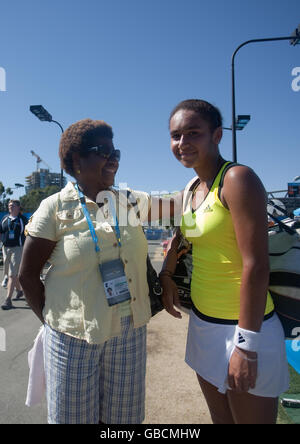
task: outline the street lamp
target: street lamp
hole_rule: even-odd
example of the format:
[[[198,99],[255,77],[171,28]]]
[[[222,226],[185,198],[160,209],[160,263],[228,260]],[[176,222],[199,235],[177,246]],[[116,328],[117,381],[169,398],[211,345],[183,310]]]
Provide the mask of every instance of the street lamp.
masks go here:
[[[231,68],[232,90],[232,153],[233,161],[236,162],[237,160],[237,153],[236,134],[237,126],[236,122],[235,109],[235,78],[234,65],[235,57],[238,51],[244,46],[251,43],[272,41],[289,40],[291,45],[296,46],[294,45],[300,44],[300,23],[296,29],[291,36],[285,37],[281,37],[258,39],[253,39],[245,42],[238,46],[234,52],[232,56]]]
[[[244,128],[250,120],[250,115],[238,115],[236,121],[236,130],[242,131]],[[232,127],[223,127],[223,129],[230,130],[232,130]]]
[[[41,105],[30,105],[30,110],[39,120],[44,121],[52,122],[57,124],[60,128],[63,134],[64,130],[61,124],[57,121],[53,120],[51,114]],[[60,187],[62,190],[63,186],[63,169],[61,169],[60,178]]]
[[[24,187],[24,185],[19,183],[15,183],[14,185],[16,186],[9,188],[12,190],[18,189],[22,187]]]
[[[298,28],[296,28],[291,37],[290,43],[293,47],[294,46],[298,44],[300,44],[300,25],[299,23]]]

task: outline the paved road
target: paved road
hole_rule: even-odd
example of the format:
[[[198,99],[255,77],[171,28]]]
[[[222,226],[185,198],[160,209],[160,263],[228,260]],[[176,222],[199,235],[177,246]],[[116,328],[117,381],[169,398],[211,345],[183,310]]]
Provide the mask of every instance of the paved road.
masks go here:
[[[12,302],[16,308],[12,310],[6,311],[0,310],[0,327],[5,330],[6,336],[6,351],[0,351],[0,424],[41,424],[46,423],[46,408],[45,403],[36,407],[29,408],[25,406],[28,377],[28,370],[27,355],[32,345],[41,324],[39,320],[34,316],[31,310],[26,304],[25,300],[21,300]],[[0,298],[1,304],[5,297],[6,291],[1,287],[0,292]]]
[[[3,348],[3,337],[0,346],[0,424],[42,424],[47,422],[46,417],[46,407],[45,403],[36,407],[26,407],[25,402],[27,389],[28,375],[28,370],[27,355],[32,346],[41,324],[26,304],[25,300],[13,301],[15,309],[7,311],[0,310],[0,328],[5,330],[6,338],[6,351],[1,351]],[[151,242],[149,245],[149,253],[155,267],[159,269],[162,258],[162,250],[158,242]],[[6,291],[0,286],[0,305],[5,300]],[[0,278],[2,281],[2,268],[0,268]]]

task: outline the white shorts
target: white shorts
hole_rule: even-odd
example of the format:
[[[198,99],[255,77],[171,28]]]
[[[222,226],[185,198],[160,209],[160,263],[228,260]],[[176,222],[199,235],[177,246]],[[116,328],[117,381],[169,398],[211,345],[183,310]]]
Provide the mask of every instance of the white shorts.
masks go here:
[[[185,362],[205,380],[218,388],[219,392],[225,394],[229,388],[227,383],[228,367],[229,361],[234,348],[233,340],[235,331],[235,325],[218,324],[205,321],[197,317],[195,313],[191,310],[190,315]],[[258,352],[258,374],[255,388],[248,391],[250,393],[257,396],[268,397],[277,397],[288,389],[289,385],[289,375],[283,329],[279,320],[276,314],[263,322],[261,330],[261,340]]]

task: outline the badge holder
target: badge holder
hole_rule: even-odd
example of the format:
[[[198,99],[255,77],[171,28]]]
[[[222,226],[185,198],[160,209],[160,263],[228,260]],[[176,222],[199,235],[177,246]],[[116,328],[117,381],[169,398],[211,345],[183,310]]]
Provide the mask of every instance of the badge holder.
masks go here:
[[[106,298],[109,306],[112,306],[131,299],[130,293],[127,280],[124,269],[124,265],[120,258],[100,264],[99,265],[99,270],[103,281]],[[95,251],[98,253],[100,249],[98,245],[98,239],[87,208],[84,196],[76,183],[75,187],[78,193],[85,217],[86,217],[95,247]],[[115,228],[119,247],[121,247],[120,231],[117,217],[115,212],[114,216],[115,222]]]
[[[110,306],[124,302],[131,298],[126,275],[125,276],[124,265],[120,259],[119,259],[99,264],[99,267],[102,278],[104,284],[104,288],[108,304]]]

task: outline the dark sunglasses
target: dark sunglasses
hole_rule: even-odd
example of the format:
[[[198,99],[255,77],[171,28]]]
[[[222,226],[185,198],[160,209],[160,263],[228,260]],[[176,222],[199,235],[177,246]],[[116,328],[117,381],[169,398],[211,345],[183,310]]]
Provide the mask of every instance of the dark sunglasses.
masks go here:
[[[86,150],[88,152],[93,152],[98,155],[106,159],[114,159],[118,161],[120,161],[120,150],[117,149],[117,150],[110,146],[104,145],[101,145],[97,146],[91,147]]]

